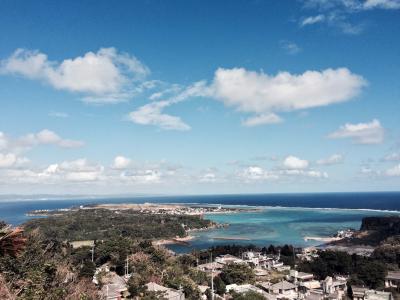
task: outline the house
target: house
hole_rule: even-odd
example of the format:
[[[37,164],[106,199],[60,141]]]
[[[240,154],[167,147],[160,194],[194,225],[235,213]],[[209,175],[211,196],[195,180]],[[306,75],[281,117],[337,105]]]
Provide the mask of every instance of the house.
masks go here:
[[[324,293],[329,294],[333,294],[338,291],[346,292],[347,290],[347,282],[346,278],[342,277],[337,277],[333,278],[329,276],[327,276],[325,280],[322,281],[322,288]]]
[[[389,292],[380,291],[372,290],[368,290],[365,292],[365,296],[364,299],[367,300],[392,300],[393,298],[392,294]]]
[[[307,294],[305,295],[304,299],[307,300],[323,300],[324,298],[324,296],[321,290],[312,290]]]
[[[167,299],[168,300],[185,300],[185,296],[183,292],[179,290],[174,289],[165,287],[153,282],[150,282],[146,284],[146,286],[148,291],[157,292],[159,292],[163,294],[163,298]]]
[[[321,284],[319,281],[315,280],[309,280],[311,281],[307,281],[299,283],[299,290],[304,293],[307,293],[313,290],[321,289]],[[322,289],[321,292],[322,294]]]
[[[368,289],[368,288],[352,286],[353,300],[364,300],[365,294]]]
[[[284,280],[282,281],[274,284],[270,286],[269,291],[271,294],[275,294],[277,298],[278,299],[282,298],[295,299],[298,297],[297,286],[287,281]]]
[[[241,259],[235,256],[229,254],[223,255],[217,257],[214,261],[223,265],[229,264],[231,263],[235,263],[240,264],[245,263],[244,260]]]
[[[389,271],[386,277],[385,278],[385,287],[388,288],[392,287],[399,288],[400,288],[400,272],[396,271],[398,272]]]
[[[212,263],[207,263],[198,265],[197,268],[199,270],[207,273],[211,273],[213,271],[215,275],[220,273],[224,265],[220,263],[216,262],[210,262]]]
[[[307,248],[303,248],[301,253],[296,254],[297,258],[304,261],[311,261],[316,258],[319,257],[318,253],[318,249],[314,247],[305,247]]]
[[[101,293],[106,300],[118,300],[128,295],[127,286],[125,280],[120,276],[113,272],[109,272],[106,276],[102,281],[104,281],[104,284],[101,290]]]
[[[255,292],[261,295],[262,295],[269,300],[274,300],[276,299],[274,296],[267,293],[261,289],[250,284],[237,285],[237,284],[226,285],[226,290],[227,292],[231,292],[233,291],[240,294],[245,293],[251,291]]]
[[[290,270],[290,274],[289,275],[291,282],[295,283],[295,284],[299,283],[303,283],[308,281],[312,281],[314,276],[312,275],[314,274],[308,273],[300,272],[296,270]]]
[[[356,300],[392,300],[393,298],[392,294],[389,292],[378,291],[360,287],[352,287],[353,295],[353,299]]]
[[[254,275],[255,273],[256,280],[260,281],[265,280],[268,278],[269,274],[270,273],[266,270],[262,268],[258,267],[257,267],[253,269],[254,271]]]

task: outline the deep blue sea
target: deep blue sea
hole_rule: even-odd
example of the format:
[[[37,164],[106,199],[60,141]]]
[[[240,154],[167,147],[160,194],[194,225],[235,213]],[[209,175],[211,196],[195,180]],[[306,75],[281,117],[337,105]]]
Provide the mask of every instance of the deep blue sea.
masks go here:
[[[252,195],[225,195],[148,197],[88,199],[26,200],[0,200],[0,219],[14,225],[18,225],[29,219],[24,213],[38,209],[53,209],[97,203],[142,203],[146,202],[161,203],[178,203],[253,206],[262,208],[261,212],[251,212],[231,214],[211,214],[206,217],[218,222],[231,224],[228,228],[194,233],[195,237],[190,246],[170,246],[171,249],[177,252],[186,252],[193,248],[205,248],[219,244],[254,244],[262,246],[272,244],[283,244],[287,243],[302,246],[317,245],[321,242],[303,240],[307,236],[330,236],[340,229],[351,228],[358,229],[364,216],[400,214],[400,192],[378,192],[374,193],[331,193],[309,194],[274,194]],[[236,240],[219,240],[222,238],[239,238]]]

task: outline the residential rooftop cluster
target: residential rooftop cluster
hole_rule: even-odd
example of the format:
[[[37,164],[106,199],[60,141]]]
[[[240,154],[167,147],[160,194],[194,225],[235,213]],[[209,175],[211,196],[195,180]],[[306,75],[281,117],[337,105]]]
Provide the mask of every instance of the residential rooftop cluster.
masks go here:
[[[201,292],[201,299],[205,300],[210,299],[228,300],[239,294],[245,295],[256,294],[268,300],[288,299],[293,300],[337,300],[348,299],[348,276],[328,276],[323,280],[316,280],[314,274],[299,271],[283,263],[280,259],[280,252],[276,255],[263,253],[255,251],[245,251],[240,257],[229,254],[220,255],[206,263],[196,265],[197,270],[205,272],[210,279],[210,285],[196,285]],[[103,272],[109,280],[102,288],[104,299],[123,299],[129,295],[127,281],[136,274],[126,273],[124,277],[110,271],[106,265],[96,269],[93,282],[98,284],[97,276]],[[239,265],[250,267],[255,277],[254,283],[233,283],[226,285],[224,295],[217,294],[214,288],[213,280],[223,272],[225,266]],[[164,286],[156,282],[147,282],[144,287],[150,292],[154,292],[160,299],[175,300],[185,300],[185,294],[182,288],[176,289]],[[353,300],[393,300],[392,293],[370,289],[366,287],[352,286]],[[400,288],[400,272],[389,272],[385,281],[385,287]],[[297,257],[301,259],[308,260],[319,256],[312,248],[305,248]]]

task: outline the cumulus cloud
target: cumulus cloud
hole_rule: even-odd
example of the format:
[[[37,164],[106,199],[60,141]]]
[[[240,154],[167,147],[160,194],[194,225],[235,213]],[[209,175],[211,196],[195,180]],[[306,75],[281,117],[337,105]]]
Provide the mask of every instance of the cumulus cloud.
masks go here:
[[[200,176],[199,181],[205,183],[213,183],[217,181],[217,175],[214,173],[210,173],[212,172],[208,173],[207,173]]]
[[[105,168],[102,165],[90,163],[85,157],[84,158],[71,161],[65,161],[59,164],[53,164],[47,167],[43,172],[37,175],[43,177],[48,177],[57,178],[69,181],[75,181],[82,182],[99,180]]]
[[[121,178],[125,180],[128,180],[132,182],[139,183],[146,183],[144,184],[151,183],[157,183],[161,181],[162,174],[159,170],[147,169],[148,170],[127,171],[121,174]]]
[[[279,169],[267,170],[259,166],[250,166],[243,169],[238,173],[238,178],[247,182],[259,181],[272,180],[279,180],[300,178],[317,179],[324,179],[328,178],[328,174],[325,172],[317,170],[307,169],[306,164],[308,167],[308,162],[300,160],[296,161],[287,164],[289,165],[284,167],[287,169]]]
[[[284,167],[294,170],[299,169],[304,169],[308,168],[309,164],[310,163],[306,160],[304,160],[294,156],[289,156],[285,158],[283,162]]]
[[[214,79],[211,86],[212,96],[221,101],[226,105],[248,113],[255,113],[256,115],[269,114],[274,112],[298,110],[330,105],[331,104],[348,101],[359,94],[362,88],[367,84],[364,78],[358,75],[352,73],[346,68],[332,69],[328,69],[321,71],[307,71],[302,74],[292,74],[288,72],[280,72],[275,75],[269,75],[262,72],[249,71],[243,68],[226,69],[220,68],[215,73]]]
[[[84,144],[84,142],[77,140],[66,139],[61,137],[56,133],[48,129],[44,129],[36,133],[30,133],[18,138],[13,138],[8,136],[2,132],[0,132],[0,151],[6,151],[16,153],[20,153],[28,150],[35,146],[44,145],[53,145],[64,148],[73,148],[82,147]]]
[[[240,178],[246,180],[244,181],[264,180],[277,179],[280,177],[279,176],[273,173],[258,166],[249,166],[240,172],[239,175]]]
[[[55,145],[64,148],[72,148],[81,147],[85,144],[81,141],[73,140],[61,138],[59,135],[52,131],[47,129],[45,129],[35,134],[32,133],[22,137],[16,142],[17,146],[19,145],[27,147],[30,147],[38,145]]]
[[[387,170],[386,173],[387,176],[400,176],[400,164],[399,164],[395,166],[394,167]]]
[[[127,168],[132,164],[132,160],[123,156],[116,156],[113,163],[112,168],[117,169],[125,169]]]
[[[15,154],[11,153],[6,154],[0,153],[0,168],[8,168],[14,165],[17,161],[17,157]]]
[[[163,112],[163,109],[171,105],[168,101],[158,101],[160,102],[149,103],[130,113],[129,114],[129,120],[137,124],[144,125],[153,125],[165,130],[173,130],[186,131],[192,129],[189,125],[182,121],[180,117],[170,115]]]
[[[75,58],[62,60],[62,62],[50,61],[45,53],[23,49],[17,49],[9,58],[5,59],[0,62],[0,74],[9,74],[22,76],[32,80],[39,80],[51,86],[56,89],[80,93],[87,96],[86,101],[93,102],[117,102],[126,100],[132,92],[132,83],[138,80],[141,80],[149,74],[149,69],[133,56],[125,53],[120,53],[114,48],[102,48],[96,52],[88,52],[83,55]]]
[[[368,123],[359,123],[355,124],[347,123],[339,128],[338,130],[330,134],[328,137],[334,139],[348,138],[352,140],[353,143],[358,144],[379,144],[383,142],[384,138],[384,129],[378,120],[375,119]]]
[[[334,154],[326,158],[318,160],[317,159],[317,164],[320,165],[332,165],[342,163],[344,159],[342,155],[340,154]]]

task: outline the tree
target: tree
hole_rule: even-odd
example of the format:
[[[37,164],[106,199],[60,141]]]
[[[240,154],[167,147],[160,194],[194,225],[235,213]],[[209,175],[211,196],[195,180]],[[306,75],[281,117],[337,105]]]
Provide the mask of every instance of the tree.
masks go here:
[[[7,254],[13,256],[15,256],[22,251],[25,245],[26,240],[23,236],[23,230],[20,228],[12,228],[5,223],[0,220],[0,255],[3,256]]]
[[[386,273],[386,269],[385,265],[379,262],[373,261],[365,261],[365,262],[359,265],[357,269],[357,277],[361,280],[369,287],[375,289],[384,285],[384,282]]]
[[[128,291],[132,297],[138,296],[146,291],[147,287],[145,286],[146,282],[140,275],[134,275],[136,276],[132,276],[128,281]]]
[[[265,300],[266,298],[260,294],[253,291],[247,291],[249,292],[238,294],[240,293],[232,293],[232,299],[235,300]]]
[[[236,264],[232,263],[224,266],[220,275],[221,279],[223,280],[225,284],[230,284],[237,283],[235,284],[253,283],[255,279],[255,275],[252,269],[246,265],[244,264]]]
[[[223,280],[218,276],[214,277],[214,289],[217,294],[221,295],[225,294],[226,290],[226,286]]]
[[[87,261],[84,261],[79,271],[79,276],[81,277],[85,277],[89,278],[93,277],[96,268],[95,264],[91,261],[89,260],[85,260]]]

